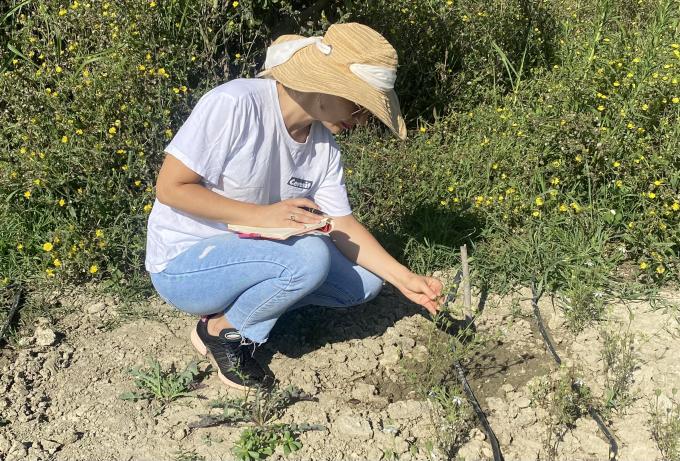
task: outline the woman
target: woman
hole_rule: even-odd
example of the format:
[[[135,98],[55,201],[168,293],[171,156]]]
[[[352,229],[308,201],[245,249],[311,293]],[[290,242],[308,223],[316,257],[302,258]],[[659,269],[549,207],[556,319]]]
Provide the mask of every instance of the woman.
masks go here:
[[[202,316],[190,337],[200,354],[211,353],[219,370],[218,375],[225,384],[238,388],[254,387],[270,380],[253,356],[255,344],[264,343],[278,318],[288,310],[308,305],[343,307],[361,304],[377,296],[385,280],[397,287],[405,296],[434,314],[438,308],[443,284],[434,278],[417,275],[391,257],[365,228],[353,217],[346,193],[339,149],[332,135],[362,123],[373,113],[402,139],[407,135],[393,87],[398,59],[395,50],[379,33],[364,25],[350,23],[331,26],[324,37],[281,36],[268,48],[263,79],[236,79],[216,87],[202,97],[166,149],[166,157],[157,179],[157,196],[148,224],[146,267],[160,296],[182,311]],[[229,224],[269,227],[298,227],[319,221],[319,212],[333,219],[331,236],[309,235],[292,237],[286,240],[242,239],[228,229]]]

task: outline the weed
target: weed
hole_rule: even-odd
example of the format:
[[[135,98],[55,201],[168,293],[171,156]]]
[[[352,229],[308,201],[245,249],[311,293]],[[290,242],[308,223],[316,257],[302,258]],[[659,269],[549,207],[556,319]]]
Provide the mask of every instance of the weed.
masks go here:
[[[423,363],[410,359],[403,360],[407,383],[423,398],[431,402],[430,418],[432,426],[436,428],[436,444],[438,449],[445,453],[454,453],[464,441],[465,434],[469,432],[470,425],[473,418],[471,409],[460,388],[454,368],[455,360],[462,361],[471,356],[473,350],[481,345],[482,340],[473,330],[472,319],[466,318],[460,304],[454,300],[449,300],[434,319],[433,323],[428,325],[423,343],[428,351],[427,360]],[[428,453],[433,451],[429,448]]]
[[[213,443],[219,443],[223,442],[223,439],[219,437],[217,439],[212,433],[208,433],[203,435],[201,439],[204,444],[208,446],[212,446]]]
[[[671,398],[661,399],[661,390],[657,389],[655,392],[655,399],[654,404],[650,406],[649,412],[650,416],[650,429],[664,460],[672,461],[676,461],[680,460],[680,402],[676,399],[677,389],[673,388]],[[662,400],[667,400],[663,404]]]
[[[639,359],[634,347],[636,335],[628,330],[622,333],[609,332],[604,329],[601,333],[603,340],[602,357],[604,364],[604,370],[606,374],[604,402],[604,411],[616,410],[620,411],[633,401],[629,391],[633,381],[633,373],[639,364]]]
[[[546,433],[543,442],[543,446],[548,460],[552,461],[556,459],[558,452],[557,448],[566,430],[574,427],[575,423],[582,415],[586,414],[592,400],[591,391],[579,376],[575,367],[568,368],[563,366],[555,374],[534,380],[529,386],[532,396],[532,405],[540,407],[547,411],[544,420],[546,427]]]
[[[233,454],[240,460],[247,461],[265,458],[273,454],[275,449],[280,446],[286,454],[299,450],[303,446],[298,437],[306,431],[324,429],[324,426],[305,424],[273,424],[272,421],[280,417],[285,409],[294,403],[303,400],[314,401],[312,397],[293,386],[282,388],[276,386],[268,390],[263,389],[245,390],[243,397],[231,397],[227,396],[210,402],[209,407],[223,410],[219,416],[205,415],[198,421],[189,425],[190,428],[196,428],[227,425],[239,425],[244,423],[250,425],[242,431],[241,436],[232,449]]]
[[[205,457],[200,455],[194,450],[188,450],[181,448],[173,454],[174,461],[205,461]]]
[[[154,399],[160,402],[161,406],[160,412],[169,403],[179,398],[189,396],[189,393],[192,389],[192,385],[199,374],[198,367],[199,361],[191,361],[182,372],[177,372],[174,364],[171,365],[170,370],[166,372],[162,370],[159,362],[153,358],[148,358],[149,368],[134,368],[129,371],[135,379],[135,384],[141,392],[128,392],[122,393],[119,397],[124,400]]]

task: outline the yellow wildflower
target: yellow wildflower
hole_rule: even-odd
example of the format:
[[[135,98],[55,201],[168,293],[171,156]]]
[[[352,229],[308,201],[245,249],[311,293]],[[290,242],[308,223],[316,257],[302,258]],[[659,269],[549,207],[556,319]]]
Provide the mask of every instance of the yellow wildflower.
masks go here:
[[[54,259],[53,261],[53,265],[56,267],[61,267],[62,265],[61,261],[58,259]]]
[[[53,248],[53,244],[49,242],[47,242],[42,245],[43,250],[47,252],[51,251]]]
[[[540,197],[537,197],[535,200],[536,207],[537,206],[542,206],[544,204],[544,200]]]
[[[29,191],[25,191],[24,194],[23,194],[26,199],[29,199],[31,196],[31,192]]]
[[[94,273],[98,272],[98,266],[96,265],[91,265],[89,269],[89,272],[92,274],[96,274]]]
[[[644,261],[640,263],[640,266],[639,264],[640,269],[644,270],[648,268],[649,266],[647,262]]]
[[[656,267],[656,272],[659,274],[663,274],[665,272],[665,268],[661,265],[660,265]]]
[[[66,203],[64,199],[62,199],[64,198],[60,199],[58,203],[59,205],[59,206],[63,207],[65,204]]]

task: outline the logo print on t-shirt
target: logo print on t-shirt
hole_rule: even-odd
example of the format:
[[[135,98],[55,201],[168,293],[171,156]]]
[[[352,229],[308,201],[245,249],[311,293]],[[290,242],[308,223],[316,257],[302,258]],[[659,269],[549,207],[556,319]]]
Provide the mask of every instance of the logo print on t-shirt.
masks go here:
[[[311,181],[306,180],[294,177],[291,177],[288,182],[287,184],[294,187],[304,189],[310,189],[312,186],[313,182]]]

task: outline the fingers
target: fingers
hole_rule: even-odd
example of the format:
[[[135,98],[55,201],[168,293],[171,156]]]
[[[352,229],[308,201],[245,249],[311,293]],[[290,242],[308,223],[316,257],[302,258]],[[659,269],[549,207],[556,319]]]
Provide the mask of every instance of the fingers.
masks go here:
[[[288,206],[287,209],[290,217],[294,218],[294,222],[301,223],[318,223],[324,216],[318,206],[311,200],[304,198],[297,199],[292,199],[286,200]]]
[[[286,202],[297,207],[306,207],[318,210],[320,211],[318,205],[317,205],[311,200],[307,198],[292,198],[294,199],[289,199],[284,201]]]

